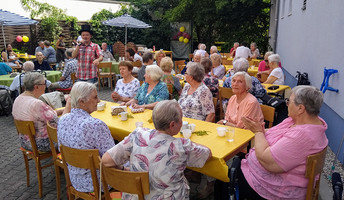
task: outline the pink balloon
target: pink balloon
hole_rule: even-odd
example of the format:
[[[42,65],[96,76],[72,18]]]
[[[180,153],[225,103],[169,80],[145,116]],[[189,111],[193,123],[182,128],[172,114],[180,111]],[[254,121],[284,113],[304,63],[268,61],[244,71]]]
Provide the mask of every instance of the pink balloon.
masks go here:
[[[19,34],[16,38],[17,43],[18,42],[22,42],[22,38]]]
[[[189,33],[183,32],[183,37],[186,38],[188,34]]]
[[[188,34],[186,38],[190,40],[191,38],[192,37]]]
[[[179,31],[177,34],[178,36],[182,36],[183,34],[184,33]]]

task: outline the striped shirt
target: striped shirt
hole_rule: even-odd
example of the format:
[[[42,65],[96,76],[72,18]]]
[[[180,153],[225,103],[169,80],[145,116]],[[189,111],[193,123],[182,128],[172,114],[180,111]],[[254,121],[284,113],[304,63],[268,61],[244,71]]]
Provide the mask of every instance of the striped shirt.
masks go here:
[[[89,45],[85,46],[86,45],[81,45],[79,50],[78,59],[78,66],[77,75],[76,73],[77,78],[84,80],[92,79],[97,77],[97,68],[98,67],[91,63],[93,63],[93,61],[101,56],[101,50],[98,44],[92,43],[92,41]]]

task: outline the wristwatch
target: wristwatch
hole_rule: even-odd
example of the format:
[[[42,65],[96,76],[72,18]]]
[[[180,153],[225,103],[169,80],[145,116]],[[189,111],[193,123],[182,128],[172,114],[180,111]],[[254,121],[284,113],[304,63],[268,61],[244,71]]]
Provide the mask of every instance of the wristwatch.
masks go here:
[[[225,124],[229,121],[226,120],[223,120],[223,125],[227,125]]]

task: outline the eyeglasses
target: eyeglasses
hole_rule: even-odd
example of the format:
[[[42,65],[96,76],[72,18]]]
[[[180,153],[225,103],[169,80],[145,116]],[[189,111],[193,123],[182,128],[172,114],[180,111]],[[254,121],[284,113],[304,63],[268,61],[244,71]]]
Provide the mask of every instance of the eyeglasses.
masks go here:
[[[38,85],[46,85],[47,84],[46,81],[42,84],[35,84]]]

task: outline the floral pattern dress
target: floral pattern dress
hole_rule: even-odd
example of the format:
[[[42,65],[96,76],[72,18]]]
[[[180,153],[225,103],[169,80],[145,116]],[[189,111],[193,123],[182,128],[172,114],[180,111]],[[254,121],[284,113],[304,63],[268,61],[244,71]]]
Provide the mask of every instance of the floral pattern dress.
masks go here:
[[[208,148],[198,145],[185,138],[175,138],[166,134],[160,133],[156,130],[152,130],[145,128],[138,128],[122,141],[108,151],[109,154],[115,163],[120,167],[125,163],[130,160],[130,171],[149,171],[150,194],[145,195],[145,199],[165,199],[176,200],[189,199],[189,186],[183,172],[187,166],[192,167],[203,167],[209,156],[210,152]],[[132,200],[137,199],[137,195],[123,193],[122,199],[127,200]]]
[[[201,83],[201,84],[196,90],[193,94],[189,95],[187,94],[189,89],[192,87],[189,83],[186,83],[182,92],[180,98],[178,102],[180,105],[183,112],[184,117],[196,119],[204,121],[209,114],[214,113],[215,114],[212,94],[209,89],[205,84]]]
[[[164,100],[168,100],[169,98],[169,94],[168,89],[166,83],[159,81],[158,83],[148,95],[148,90],[149,84],[145,82],[142,85],[139,89],[134,99],[138,101],[138,105],[150,104]]]
[[[134,98],[137,92],[140,87],[140,83],[135,77],[131,82],[127,83],[123,83],[123,79],[118,80],[116,84],[115,90],[114,91],[118,93],[120,96],[128,98]],[[117,102],[120,103],[122,102]]]
[[[13,107],[12,116],[13,114],[14,119],[18,120],[27,121],[33,121],[36,133],[35,137],[36,143],[38,150],[43,152],[47,152],[51,151],[50,146],[46,125],[47,121],[53,126],[57,126],[58,118],[57,113],[49,106],[42,101],[38,99],[31,96],[19,95],[14,102]],[[21,147],[28,150],[32,150],[32,145],[31,147],[30,139],[27,135],[19,134],[19,138],[21,143]]]
[[[179,98],[179,91],[183,90],[182,89],[181,85],[178,78],[171,74],[172,75],[163,75],[163,78],[162,76],[161,81],[165,82],[167,84],[171,84],[173,85],[172,94],[172,98],[178,100]]]
[[[218,79],[207,74],[206,74],[203,80],[203,82],[210,90],[213,96],[213,97],[217,97],[218,96],[219,88],[219,83]]]

